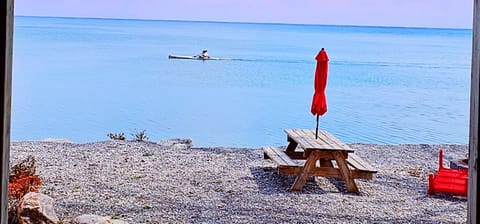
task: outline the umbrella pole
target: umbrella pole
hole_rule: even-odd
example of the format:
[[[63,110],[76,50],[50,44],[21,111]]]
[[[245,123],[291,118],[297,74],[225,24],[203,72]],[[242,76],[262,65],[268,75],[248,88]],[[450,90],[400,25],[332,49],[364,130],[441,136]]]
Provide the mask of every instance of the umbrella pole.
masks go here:
[[[317,113],[316,124],[316,130],[315,137],[317,140],[318,136],[318,130],[319,120],[319,116]]]

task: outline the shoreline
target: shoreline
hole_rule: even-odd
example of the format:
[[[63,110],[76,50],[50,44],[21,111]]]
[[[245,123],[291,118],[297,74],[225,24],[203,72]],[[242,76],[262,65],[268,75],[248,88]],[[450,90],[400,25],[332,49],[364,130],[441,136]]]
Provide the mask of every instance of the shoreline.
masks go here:
[[[68,219],[81,214],[113,215],[130,223],[163,223],[167,222],[196,223],[200,222],[215,223],[291,223],[295,222],[338,223],[390,223],[394,222],[433,223],[466,223],[467,198],[443,194],[427,195],[428,174],[438,169],[438,148],[444,148],[444,161],[460,159],[468,154],[467,145],[447,144],[415,144],[385,145],[354,143],[349,144],[359,156],[379,170],[372,180],[355,179],[360,191],[359,195],[347,193],[343,182],[330,178],[310,178],[302,192],[287,191],[295,177],[277,175],[274,163],[263,158],[263,152],[260,148],[192,147],[191,142],[182,138],[158,142],[105,141],[79,144],[62,142],[36,141],[15,141],[11,143],[11,165],[33,154],[37,160],[37,173],[44,181],[39,191],[55,199],[55,209],[60,219]]]

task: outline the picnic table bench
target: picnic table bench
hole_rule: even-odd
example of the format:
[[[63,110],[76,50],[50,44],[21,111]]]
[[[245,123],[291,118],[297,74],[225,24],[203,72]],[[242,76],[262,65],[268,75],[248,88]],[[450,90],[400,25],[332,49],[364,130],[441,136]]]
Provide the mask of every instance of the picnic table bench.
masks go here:
[[[315,131],[311,130],[297,129],[286,129],[287,139],[289,143],[285,151],[278,148],[268,146],[263,148],[265,158],[273,160],[277,165],[278,173],[284,175],[295,175],[297,178],[289,190],[298,191],[302,190],[308,176],[319,176],[340,178],[345,181],[348,192],[359,193],[354,179],[373,179],[373,174],[377,172],[372,166],[355,154],[353,149],[340,141],[327,131],[323,130],[319,131],[318,138],[315,138]]]

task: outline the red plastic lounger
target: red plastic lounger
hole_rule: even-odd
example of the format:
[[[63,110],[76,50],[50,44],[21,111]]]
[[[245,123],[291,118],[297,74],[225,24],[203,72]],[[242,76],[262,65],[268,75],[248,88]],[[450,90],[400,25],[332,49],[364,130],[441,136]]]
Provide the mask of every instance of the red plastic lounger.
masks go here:
[[[438,192],[448,193],[452,194],[465,196],[467,195],[468,177],[468,169],[455,169],[447,168],[443,166],[443,151],[441,148],[439,151],[439,167],[438,171],[434,174],[429,174],[429,183],[428,194],[432,195]]]

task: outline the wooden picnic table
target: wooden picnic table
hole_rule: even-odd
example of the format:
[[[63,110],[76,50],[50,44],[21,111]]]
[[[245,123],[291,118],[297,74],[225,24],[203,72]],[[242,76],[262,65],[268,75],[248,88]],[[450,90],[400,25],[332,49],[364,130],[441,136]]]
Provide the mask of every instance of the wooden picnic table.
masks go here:
[[[334,177],[344,179],[348,192],[359,193],[358,188],[354,180],[355,178],[370,179],[374,178],[372,174],[377,172],[373,167],[359,157],[355,155],[353,149],[336,138],[331,134],[324,130],[319,131],[318,138],[315,138],[315,131],[302,129],[286,129],[287,139],[289,143],[285,151],[272,147],[264,147],[265,157],[274,160],[277,164],[279,174],[294,175],[298,176],[289,190],[298,191],[302,190],[309,176],[313,176]]]

